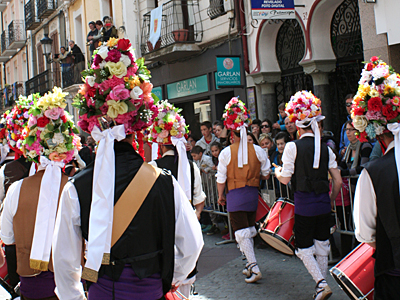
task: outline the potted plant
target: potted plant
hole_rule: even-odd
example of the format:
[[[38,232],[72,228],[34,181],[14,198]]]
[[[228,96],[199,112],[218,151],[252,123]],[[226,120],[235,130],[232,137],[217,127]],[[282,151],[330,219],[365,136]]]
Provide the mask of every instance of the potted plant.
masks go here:
[[[188,40],[188,34],[189,30],[187,29],[180,29],[172,31],[174,38],[175,41],[178,42],[183,42]]]

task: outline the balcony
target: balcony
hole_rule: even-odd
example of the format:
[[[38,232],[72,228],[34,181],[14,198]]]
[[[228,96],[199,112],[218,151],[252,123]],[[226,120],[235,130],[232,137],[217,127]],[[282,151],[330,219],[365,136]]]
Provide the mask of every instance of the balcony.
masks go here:
[[[222,0],[210,0],[210,5],[207,10],[207,13],[211,20],[223,15],[226,14],[224,7],[224,1]]]
[[[25,91],[26,95],[28,95],[34,93],[39,93],[42,95],[49,91],[53,88],[52,83],[52,74],[50,70],[41,73],[32,78],[25,82]]]
[[[2,51],[1,56],[7,57],[12,56],[17,53],[17,50],[15,49],[10,49],[9,46],[9,40],[8,31],[3,31],[1,35],[1,49]]]
[[[26,38],[24,25],[24,21],[22,20],[13,20],[8,26],[8,32],[9,44],[8,49],[18,49],[24,46],[26,42]]]
[[[53,0],[37,0],[37,16],[42,19],[43,19],[49,16],[56,10],[57,6],[57,1]]]
[[[146,13],[143,17],[142,38],[141,51],[146,60],[161,60],[166,61],[173,60],[194,54],[202,51],[196,43],[202,42],[203,32],[198,1],[175,0],[171,0],[163,4],[161,26],[161,34],[160,38],[154,47],[149,41],[150,31],[150,18],[151,12]]]
[[[37,14],[36,9],[37,11],[35,0],[30,0],[25,4],[24,8],[25,12],[25,26],[26,30],[33,30],[37,28],[40,24],[40,20],[37,16]]]
[[[2,12],[6,9],[7,5],[7,3],[5,2],[1,2],[0,5],[0,12]]]

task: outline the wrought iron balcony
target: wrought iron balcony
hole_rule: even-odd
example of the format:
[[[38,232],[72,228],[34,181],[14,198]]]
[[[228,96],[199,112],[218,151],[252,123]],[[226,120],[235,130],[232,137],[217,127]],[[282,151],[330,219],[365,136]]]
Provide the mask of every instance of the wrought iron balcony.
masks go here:
[[[37,14],[39,18],[43,19],[49,16],[56,10],[57,6],[57,1],[55,0],[37,0]]]
[[[13,56],[16,52],[17,54],[17,49],[14,49],[10,48],[10,43],[9,34],[8,30],[6,30],[2,32],[1,37],[1,44],[2,56]]]
[[[25,29],[23,20],[13,20],[8,26],[8,32],[9,44],[8,49],[18,49],[24,46],[26,41]]]
[[[224,1],[222,0],[208,0],[210,1],[210,5],[207,9],[207,13],[211,20],[223,15],[226,14],[224,7]]]
[[[143,17],[142,37],[141,52],[148,60],[155,59],[171,60],[200,51],[200,49],[196,43],[202,42],[203,32],[198,1],[176,0],[170,0],[164,4],[162,9],[161,34],[159,39],[154,47],[149,41],[150,34],[151,12],[146,13]]]
[[[39,93],[42,95],[49,91],[53,88],[52,83],[52,73],[50,70],[46,70],[46,71],[39,74],[25,82],[25,91],[26,95],[28,95],[34,93]]]
[[[25,4],[24,8],[25,12],[25,26],[26,30],[33,30],[37,28],[40,24],[40,20],[37,16],[37,13],[36,0],[30,0]]]

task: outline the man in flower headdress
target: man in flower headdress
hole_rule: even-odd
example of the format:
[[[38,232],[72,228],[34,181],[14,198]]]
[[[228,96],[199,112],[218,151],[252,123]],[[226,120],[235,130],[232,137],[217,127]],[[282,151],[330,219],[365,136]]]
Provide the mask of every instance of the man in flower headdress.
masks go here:
[[[376,250],[374,255],[375,259],[375,280],[374,299],[380,300],[387,299],[400,299],[400,207],[399,181],[400,167],[400,127],[399,123],[400,93],[400,76],[394,72],[392,68],[377,57],[373,57],[365,66],[362,72],[358,90],[353,102],[351,114],[354,126],[360,133],[358,137],[361,142],[365,142],[367,137],[372,139],[376,137],[382,149],[383,156],[366,164],[357,182],[354,204],[355,235],[358,241],[367,243]]]
[[[59,299],[85,299],[80,277],[84,278],[89,286],[89,299],[162,299],[169,290],[178,286],[193,269],[203,245],[200,226],[185,194],[175,179],[169,174],[144,162],[142,158],[133,148],[133,134],[151,126],[158,112],[151,93],[152,85],[149,81],[149,73],[142,59],[134,60],[130,43],[128,39],[109,39],[107,46],[99,47],[91,69],[74,103],[75,107],[79,108],[80,118],[78,125],[92,136],[99,144],[94,164],[89,165],[69,182],[64,189],[60,203],[53,244],[56,290]],[[81,272],[82,237],[87,241],[86,264]]]
[[[55,286],[51,256],[53,235],[58,203],[61,192],[68,179],[62,172],[64,165],[72,159],[75,149],[79,148],[79,137],[74,133],[78,132],[68,113],[64,111],[66,104],[64,98],[67,93],[62,93],[60,89],[54,87],[54,93],[50,92],[37,101],[35,100],[29,111],[30,116],[26,128],[23,133],[23,140],[22,144],[28,160],[36,162],[39,166],[36,174],[13,183],[9,189],[5,200],[1,223],[0,237],[7,247],[15,247],[14,262],[7,254],[7,259],[9,275],[12,276],[16,263],[16,272],[19,276],[21,281],[20,288],[22,299],[57,299],[54,292]]]
[[[158,103],[158,114],[153,125],[151,133],[153,142],[158,143],[161,149],[162,158],[150,162],[151,165],[171,171],[172,175],[177,178],[178,182],[184,191],[187,197],[191,202],[195,209],[198,220],[204,207],[205,194],[202,189],[202,185],[200,171],[195,163],[188,160],[186,152],[186,141],[185,136],[188,132],[184,117],[179,114],[180,109],[176,108],[166,100]],[[188,298],[190,294],[190,288],[196,278],[197,271],[195,268],[179,288],[180,292]]]
[[[303,262],[305,266],[317,284],[315,290],[314,298],[318,300],[328,299],[332,293],[325,279],[328,267],[328,257],[330,250],[330,244],[329,240],[330,234],[330,215],[333,202],[338,194],[342,183],[340,173],[337,168],[336,157],[332,151],[325,143],[321,143],[320,132],[317,124],[325,118],[321,114],[321,101],[310,92],[302,91],[292,96],[285,109],[290,122],[295,122],[300,134],[300,139],[286,144],[282,159],[284,165],[275,169],[275,175],[281,183],[288,184],[291,179],[294,191],[295,213],[295,226],[294,231],[296,247],[296,254]],[[333,179],[333,186],[331,195],[329,195],[328,171]]]
[[[230,218],[235,235],[236,240],[239,245],[240,249],[246,257],[247,261],[246,267],[242,272],[246,276],[245,283],[252,283],[261,279],[262,275],[256,261],[254,250],[254,243],[253,239],[257,233],[255,226],[256,213],[258,202],[258,190],[260,179],[266,180],[270,172],[270,163],[265,151],[260,147],[247,142],[247,132],[246,128],[251,122],[247,109],[242,101],[235,97],[230,100],[223,115],[225,126],[233,131],[234,144],[220,151],[217,176],[217,183],[219,198],[218,203],[222,205],[227,205],[227,210],[230,214]],[[224,196],[225,185],[227,185],[228,193]]]

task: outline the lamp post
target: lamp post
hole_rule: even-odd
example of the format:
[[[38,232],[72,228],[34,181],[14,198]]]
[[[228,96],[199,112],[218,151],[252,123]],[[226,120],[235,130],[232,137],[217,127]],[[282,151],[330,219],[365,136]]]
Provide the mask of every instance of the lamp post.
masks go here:
[[[50,64],[52,61],[51,56],[51,52],[52,44],[53,40],[52,39],[48,37],[48,34],[44,34],[44,38],[40,40],[41,46],[42,44],[43,55],[45,55],[47,64]]]

